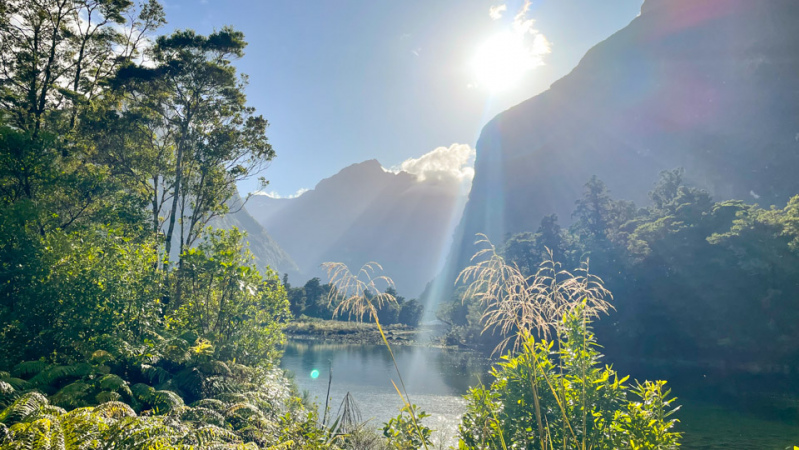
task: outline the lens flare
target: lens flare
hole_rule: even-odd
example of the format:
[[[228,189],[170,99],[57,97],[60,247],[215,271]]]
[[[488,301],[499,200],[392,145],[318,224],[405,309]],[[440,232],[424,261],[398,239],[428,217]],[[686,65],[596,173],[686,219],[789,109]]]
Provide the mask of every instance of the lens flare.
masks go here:
[[[310,372],[310,376],[312,379],[316,379],[319,377],[320,373],[318,370],[315,369]]]
[[[518,34],[507,31],[498,33],[491,37],[478,48],[472,63],[472,67],[479,83],[492,91],[503,91],[515,87],[526,73],[535,67],[530,55],[530,51],[524,46],[523,37]]]

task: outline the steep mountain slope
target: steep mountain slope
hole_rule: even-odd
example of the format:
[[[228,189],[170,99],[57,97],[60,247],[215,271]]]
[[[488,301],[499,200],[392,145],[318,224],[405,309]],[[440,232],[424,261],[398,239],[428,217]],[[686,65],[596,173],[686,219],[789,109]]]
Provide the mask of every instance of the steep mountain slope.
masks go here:
[[[474,251],[474,233],[487,233],[496,243],[509,233],[536,229],[543,215],[555,213],[566,223],[585,182],[594,174],[607,183],[614,197],[646,203],[647,194],[660,171],[684,166],[688,181],[709,190],[717,199],[738,198],[765,204],[782,204],[799,190],[799,38],[799,1],[783,0],[645,0],[641,14],[626,27],[591,49],[571,73],[552,85],[549,90],[495,117],[483,130],[477,145],[474,182],[444,278],[448,284]]]
[[[263,270],[268,266],[280,274],[288,273],[291,277],[300,274],[297,265],[292,259],[255,219],[244,209],[240,196],[236,195],[229,201],[230,214],[212,220],[211,226],[228,229],[234,226],[248,234],[246,238],[250,250],[254,256],[256,265],[259,270]]]
[[[377,261],[394,280],[400,293],[406,296],[414,296],[421,292],[425,284],[437,274],[449,245],[454,225],[459,220],[465,198],[461,192],[462,186],[457,180],[441,179],[428,179],[421,181],[414,175],[404,172],[394,173],[385,171],[377,160],[371,160],[345,168],[335,175],[319,182],[315,188],[296,198],[277,199],[266,196],[253,196],[245,207],[256,219],[294,259],[305,277],[322,276],[320,264],[327,261],[341,261],[356,269],[366,262]]]

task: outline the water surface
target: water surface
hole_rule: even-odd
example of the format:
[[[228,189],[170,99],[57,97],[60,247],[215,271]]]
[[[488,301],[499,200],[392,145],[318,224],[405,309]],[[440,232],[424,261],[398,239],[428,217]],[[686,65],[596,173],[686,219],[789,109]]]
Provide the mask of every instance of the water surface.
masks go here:
[[[353,395],[364,419],[377,428],[399,413],[402,402],[391,381],[400,384],[389,353],[384,346],[368,345],[320,343],[315,341],[290,341],[287,345],[281,366],[294,373],[300,390],[307,390],[319,406],[322,416],[327,391],[329,370],[332,366],[332,377],[330,410],[334,417],[347,391]],[[413,346],[395,346],[393,350],[412,402],[432,416],[424,420],[431,429],[438,430],[433,442],[454,443],[459,419],[465,409],[465,401],[462,397],[470,387],[480,382],[489,383],[488,369],[491,363],[483,357],[470,352]],[[799,443],[799,426],[791,420],[781,420],[752,413],[695,396],[690,398],[680,394],[680,387],[675,385],[673,391],[682,407],[677,416],[682,421],[678,429],[684,433],[682,449],[785,449]],[[315,369],[320,373],[316,379],[311,374]]]

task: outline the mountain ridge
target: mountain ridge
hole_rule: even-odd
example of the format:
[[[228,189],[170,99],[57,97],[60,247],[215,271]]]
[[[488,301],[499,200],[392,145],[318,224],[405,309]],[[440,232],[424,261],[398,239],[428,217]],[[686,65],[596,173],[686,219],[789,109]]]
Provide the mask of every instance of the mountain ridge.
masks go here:
[[[322,180],[312,189],[295,198],[252,197],[246,207],[256,219],[295,260],[305,278],[324,277],[320,264],[329,261],[345,262],[353,271],[368,262],[375,261],[383,265],[386,274],[392,276],[401,295],[416,296],[440,269],[455,225],[460,216],[465,199],[461,192],[462,184],[454,180],[429,179],[421,181],[419,176],[406,172],[385,170],[379,162],[373,159],[347,166],[335,174]]]

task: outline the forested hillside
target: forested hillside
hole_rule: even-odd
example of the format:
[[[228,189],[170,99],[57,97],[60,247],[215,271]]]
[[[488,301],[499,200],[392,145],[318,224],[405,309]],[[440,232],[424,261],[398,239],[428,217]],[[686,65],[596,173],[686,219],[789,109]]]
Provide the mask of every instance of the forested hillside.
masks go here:
[[[643,373],[692,377],[692,382],[706,387],[721,386],[742,376],[774,376],[782,380],[799,369],[799,349],[795,325],[799,315],[799,196],[794,196],[784,208],[765,208],[736,200],[716,201],[705,191],[685,184],[683,169],[664,172],[649,193],[650,205],[641,209],[629,201],[615,199],[603,181],[593,176],[584,186],[583,194],[574,207],[571,227],[560,227],[558,215],[546,215],[535,228],[511,236],[498,246],[503,256],[528,276],[536,275],[541,261],[550,255],[567,270],[588,261],[591,272],[601,277],[614,296],[615,313],[595,324],[608,356]],[[463,344],[492,349],[499,337],[483,332],[482,307],[460,289],[438,314],[454,326],[450,339]],[[752,385],[734,395],[742,396],[777,388],[773,386]]]
[[[276,365],[284,339],[281,326],[290,316],[286,292],[274,271],[256,266],[240,231],[206,228],[238,202],[236,182],[255,175],[275,154],[266,138],[267,121],[246,104],[244,81],[233,65],[246,45],[242,34],[228,27],[204,36],[187,29],[156,38],[154,33],[165,21],[163,7],[154,0],[137,6],[128,1],[3,1],[0,11],[0,347],[0,448],[159,448],[271,446],[287,441],[307,449],[327,445],[327,434],[316,426],[316,415],[298,400]]]

